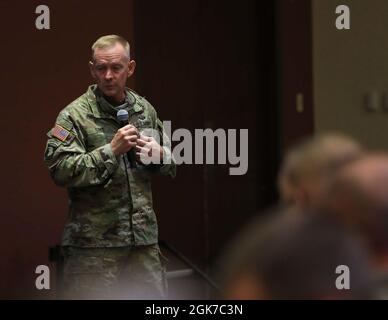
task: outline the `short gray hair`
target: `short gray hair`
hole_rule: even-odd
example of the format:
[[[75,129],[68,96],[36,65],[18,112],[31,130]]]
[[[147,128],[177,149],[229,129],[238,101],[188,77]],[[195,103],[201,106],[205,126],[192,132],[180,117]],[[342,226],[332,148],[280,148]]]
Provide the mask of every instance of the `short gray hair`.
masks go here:
[[[96,49],[102,49],[109,48],[113,46],[117,43],[121,44],[125,50],[128,56],[129,59],[130,57],[130,46],[128,41],[122,37],[117,35],[107,35],[99,38],[92,46],[92,56],[94,59],[94,54]]]

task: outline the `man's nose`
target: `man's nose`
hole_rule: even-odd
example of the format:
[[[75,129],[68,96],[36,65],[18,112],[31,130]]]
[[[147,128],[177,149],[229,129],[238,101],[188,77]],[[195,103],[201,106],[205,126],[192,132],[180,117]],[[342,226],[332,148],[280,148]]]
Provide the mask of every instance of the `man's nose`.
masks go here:
[[[108,68],[105,74],[105,79],[108,80],[113,78],[113,74],[111,70],[109,69]]]

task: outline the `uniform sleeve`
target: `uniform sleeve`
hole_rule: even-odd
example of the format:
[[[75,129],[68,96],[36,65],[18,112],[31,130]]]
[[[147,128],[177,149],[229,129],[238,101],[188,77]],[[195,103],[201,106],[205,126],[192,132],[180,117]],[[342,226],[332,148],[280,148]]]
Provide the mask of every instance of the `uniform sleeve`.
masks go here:
[[[70,187],[86,187],[104,184],[118,168],[119,164],[109,144],[104,145],[90,152],[86,152],[85,143],[82,134],[66,114],[60,114],[57,119],[55,127],[47,133],[48,139],[46,146],[44,158],[45,163],[55,183],[61,186]]]

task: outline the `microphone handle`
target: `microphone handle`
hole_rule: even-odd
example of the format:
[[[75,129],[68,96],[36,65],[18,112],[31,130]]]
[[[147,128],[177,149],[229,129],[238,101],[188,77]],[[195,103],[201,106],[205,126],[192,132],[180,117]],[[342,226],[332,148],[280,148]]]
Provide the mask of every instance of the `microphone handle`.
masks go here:
[[[126,154],[129,164],[130,168],[132,168],[133,169],[138,167],[136,159],[136,155],[135,148],[133,148],[126,153]],[[130,121],[123,121],[125,122],[120,122],[121,127],[123,127],[131,123],[128,122]]]
[[[133,168],[137,168],[137,166],[135,150],[133,147],[132,149],[127,152],[127,156],[129,163],[130,168],[135,169]]]

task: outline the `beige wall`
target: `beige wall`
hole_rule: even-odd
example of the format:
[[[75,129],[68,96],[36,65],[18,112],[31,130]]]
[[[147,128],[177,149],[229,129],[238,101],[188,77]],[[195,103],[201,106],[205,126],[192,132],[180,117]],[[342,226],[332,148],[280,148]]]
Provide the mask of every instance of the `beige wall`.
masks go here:
[[[388,111],[383,111],[382,97],[385,92],[388,96],[388,0],[313,0],[313,37],[315,124],[317,133],[332,130],[340,130],[353,136],[370,148],[388,149]],[[336,17],[335,10],[337,6],[343,4],[349,5],[351,12],[351,29],[346,31],[340,31],[336,29],[335,24]],[[378,95],[379,104],[377,112],[366,112],[364,105],[364,98],[366,94],[375,91]]]

